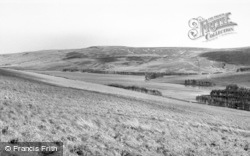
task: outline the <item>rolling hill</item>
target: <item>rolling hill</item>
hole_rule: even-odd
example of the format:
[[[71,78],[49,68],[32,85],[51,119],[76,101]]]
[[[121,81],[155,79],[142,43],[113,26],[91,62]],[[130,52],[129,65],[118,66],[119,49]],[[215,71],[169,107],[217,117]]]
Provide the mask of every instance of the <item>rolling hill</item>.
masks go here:
[[[149,156],[178,155],[182,156],[191,155],[196,156],[205,155],[250,155],[250,127],[249,112],[245,111],[199,104],[191,102],[197,95],[209,93],[211,88],[200,88],[186,87],[182,84],[185,79],[194,79],[209,80],[216,83],[219,87],[236,82],[243,86],[249,86],[249,72],[235,72],[239,68],[247,68],[249,64],[249,48],[227,49],[181,48],[143,48],[121,47],[103,47],[97,46],[82,49],[62,50],[52,50],[11,54],[0,55],[0,66],[6,68],[0,68],[0,141],[5,142],[41,141],[64,142],[64,155],[88,155],[119,156]],[[208,74],[183,76],[176,75],[163,77],[149,81],[144,81],[144,76],[130,75],[106,74],[74,72],[61,72],[64,68],[80,69],[91,69],[113,71],[195,72],[202,72]],[[156,96],[143,93],[109,86],[112,83],[121,84],[125,86],[137,86],[161,91],[163,96]],[[224,72],[219,74],[210,73]]]
[[[227,49],[217,49],[195,48],[187,48],[183,47],[181,48],[175,47],[167,48],[163,47],[155,48],[138,48],[118,46],[95,46],[87,48],[64,50],[51,50],[10,54],[0,55],[0,67],[7,67],[16,69],[35,70],[62,70],[66,68],[77,69],[90,69],[112,71],[146,71],[150,72],[154,71],[161,72],[200,72],[209,73],[230,71],[234,71],[240,67],[248,66],[249,54],[249,48]]]
[[[250,66],[250,49],[246,49],[246,48],[244,49],[240,49],[242,50],[237,49],[233,50],[226,50],[216,51],[204,53],[199,56],[204,57],[205,57],[211,60],[222,62],[226,62],[225,63],[237,65]]]
[[[64,146],[63,155],[70,155],[74,156],[85,155],[116,156],[159,156],[172,155],[185,156],[189,155],[198,156],[225,155],[239,155],[246,156],[250,154],[250,116],[249,112],[224,108],[188,103],[135,92],[106,86],[61,78],[28,72],[2,69],[0,69],[0,103],[0,142],[35,142],[40,141],[63,142]],[[7,155],[17,155],[17,153],[10,153]],[[48,153],[40,153],[43,155],[48,155]]]

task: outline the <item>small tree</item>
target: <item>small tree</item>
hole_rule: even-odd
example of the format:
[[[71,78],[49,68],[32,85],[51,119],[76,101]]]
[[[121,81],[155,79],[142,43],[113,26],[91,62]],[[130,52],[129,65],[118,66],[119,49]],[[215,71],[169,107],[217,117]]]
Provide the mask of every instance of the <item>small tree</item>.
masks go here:
[[[226,90],[230,90],[235,91],[239,89],[239,87],[235,84],[230,85],[226,86]]]

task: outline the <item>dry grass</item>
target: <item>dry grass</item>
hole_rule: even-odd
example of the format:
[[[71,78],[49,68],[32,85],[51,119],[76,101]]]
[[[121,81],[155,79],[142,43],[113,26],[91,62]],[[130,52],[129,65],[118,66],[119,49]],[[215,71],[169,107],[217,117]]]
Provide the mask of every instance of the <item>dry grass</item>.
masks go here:
[[[193,105],[182,107],[173,103],[167,103],[142,100],[81,90],[53,86],[42,83],[34,82],[14,77],[0,75],[0,141],[9,141],[15,139],[19,141],[63,141],[65,146],[65,155],[86,155],[90,156],[94,155],[119,156],[180,156],[184,155],[205,156],[217,155],[234,156],[239,155],[246,156],[250,155],[250,112],[205,106]]]

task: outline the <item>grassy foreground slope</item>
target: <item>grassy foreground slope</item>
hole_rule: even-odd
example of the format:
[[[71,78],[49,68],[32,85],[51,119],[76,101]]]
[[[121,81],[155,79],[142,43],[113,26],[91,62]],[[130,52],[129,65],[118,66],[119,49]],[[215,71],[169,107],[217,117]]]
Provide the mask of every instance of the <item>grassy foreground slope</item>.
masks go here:
[[[19,141],[63,141],[65,146],[65,155],[103,155],[110,156],[114,155],[119,156],[166,156],[170,155],[175,156],[193,155],[197,156],[228,155],[239,155],[246,156],[250,155],[250,116],[249,112],[206,106],[184,103],[177,104],[173,101],[156,100],[143,100],[139,98],[135,98],[75,89],[51,85],[40,81],[44,79],[37,77],[28,77],[24,78],[5,70],[0,70],[0,141],[9,141],[16,139]]]

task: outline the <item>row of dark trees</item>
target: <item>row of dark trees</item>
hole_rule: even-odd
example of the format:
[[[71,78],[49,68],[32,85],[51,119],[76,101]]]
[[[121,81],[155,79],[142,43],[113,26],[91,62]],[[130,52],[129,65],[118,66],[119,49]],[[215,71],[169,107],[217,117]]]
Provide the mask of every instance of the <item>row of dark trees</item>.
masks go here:
[[[197,75],[197,73],[184,73],[170,72],[146,72],[145,74],[145,78],[146,82],[148,80],[154,79],[165,76],[178,75],[178,76],[187,75]]]
[[[232,108],[250,111],[250,89],[242,88],[240,88],[236,85],[228,85],[225,90],[212,90],[210,94],[211,95],[207,95],[197,96],[196,99],[198,101],[205,104],[219,106]]]
[[[66,72],[75,72],[80,70],[76,68],[75,68],[65,68],[61,71]]]
[[[239,68],[238,67],[237,72],[243,72],[250,71],[250,67],[245,67],[247,68]]]
[[[145,80],[147,81],[153,79],[160,78],[158,77],[163,77],[164,75],[164,73],[145,73]]]
[[[84,69],[80,71],[83,71],[81,72],[93,73],[108,74],[112,74],[127,75],[143,75],[146,73],[144,72],[135,72],[121,71],[110,71],[100,70],[88,69]]]
[[[211,82],[207,81],[196,80],[192,79],[193,80],[185,80],[184,84],[187,86],[203,86],[208,87],[216,85],[215,84]]]
[[[70,68],[66,68],[61,71],[66,72],[76,72],[76,71],[92,73],[108,74],[112,74],[129,75],[139,75],[144,76],[145,74],[145,80],[155,79],[156,78],[165,76],[174,75],[196,75],[196,73],[184,73],[168,72],[147,72],[139,71],[141,72],[124,71],[107,71],[103,70],[89,69],[84,69]]]
[[[148,89],[143,87],[133,86],[125,86],[118,84],[110,84],[107,86],[118,87],[116,88],[121,88],[129,90],[131,90],[144,93],[153,95],[162,96],[162,93],[160,91],[156,90]]]
[[[87,69],[80,69],[82,70],[75,68],[66,68],[61,71],[66,72],[74,72],[78,71],[83,72],[92,73],[107,74],[113,74],[128,75],[145,75],[145,72],[133,72],[117,71],[107,71],[103,70]]]

